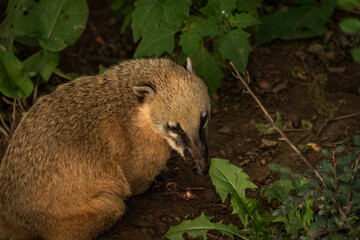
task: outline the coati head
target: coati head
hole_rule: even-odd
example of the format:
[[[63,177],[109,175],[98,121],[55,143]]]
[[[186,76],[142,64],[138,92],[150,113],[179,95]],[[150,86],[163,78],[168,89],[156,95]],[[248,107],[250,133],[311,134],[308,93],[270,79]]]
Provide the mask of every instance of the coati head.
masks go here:
[[[135,94],[140,105],[140,109],[147,115],[152,123],[153,130],[166,139],[170,146],[180,154],[189,164],[193,164],[193,169],[194,173],[202,175],[206,174],[208,170],[207,126],[210,118],[210,100],[207,88],[203,81],[192,73],[192,69],[186,70],[182,67],[177,65],[171,61],[166,59],[148,59],[152,68],[152,73],[148,74],[144,74],[144,82],[131,88]]]

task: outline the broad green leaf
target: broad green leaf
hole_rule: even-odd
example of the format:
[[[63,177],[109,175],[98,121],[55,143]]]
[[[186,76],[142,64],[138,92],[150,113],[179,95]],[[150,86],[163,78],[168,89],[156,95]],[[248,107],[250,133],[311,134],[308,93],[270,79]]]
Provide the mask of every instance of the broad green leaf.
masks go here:
[[[228,59],[233,62],[235,66],[241,73],[245,73],[249,52],[252,51],[247,39],[251,35],[241,30],[236,29],[228,32],[222,36],[219,40],[219,50],[222,55],[224,59]]]
[[[21,35],[31,35],[37,32],[37,20],[33,16],[35,8],[36,10],[37,3],[33,0],[9,0],[7,5],[7,9],[6,11],[7,15],[3,22],[1,23],[0,28],[0,42],[5,46],[6,50],[12,50],[12,45],[15,37],[21,38],[20,34]],[[33,46],[34,40],[30,39],[31,46]],[[22,42],[24,45],[30,45],[25,42]],[[37,41],[34,42],[37,43]]]
[[[230,164],[228,160],[215,158],[211,160],[211,166],[209,172],[209,174],[215,187],[217,192],[220,196],[223,202],[225,201],[229,193],[231,194],[231,201],[233,209],[233,213],[237,213],[241,220],[245,228],[246,228],[248,224],[248,220],[249,216],[254,217],[258,206],[255,199],[250,199],[246,198],[245,193],[245,189],[253,189],[258,187],[247,179],[249,178],[242,170],[234,165]]]
[[[203,239],[207,239],[206,233],[211,230],[217,230],[224,235],[234,238],[234,235],[243,239],[248,239],[246,235],[248,233],[241,231],[235,226],[231,224],[229,225],[223,224],[222,222],[214,223],[209,221],[214,217],[207,216],[203,213],[199,217],[193,220],[185,220],[180,224],[176,226],[170,227],[170,230],[163,237],[172,240],[179,240],[184,239],[183,236],[184,233],[188,233],[191,237],[196,238]]]
[[[187,56],[191,56],[196,54],[196,53],[200,47],[201,38],[199,34],[196,30],[191,30],[187,32],[183,32],[180,37],[179,44],[182,48],[184,52]]]
[[[171,25],[177,28],[178,27],[182,25],[185,20],[189,15],[191,0],[185,0],[177,1],[169,0],[165,0],[165,2],[163,5],[163,9],[165,21],[168,25]]]
[[[234,17],[230,17],[229,20],[230,24],[234,27],[240,28],[240,29],[262,23],[257,19],[255,18],[250,14],[244,13],[239,13],[241,14],[236,13]]]
[[[163,12],[163,5],[166,0],[138,0],[134,2],[135,9],[132,15],[133,19],[131,25],[134,41],[137,41],[146,34],[153,31],[154,28],[159,28],[160,23],[163,18],[164,13]]]
[[[166,52],[170,53],[173,51],[175,44],[175,40],[174,36],[177,31],[174,27],[167,25],[163,24],[159,27],[154,27],[152,31],[143,36],[143,37],[134,54],[134,57],[151,56],[155,56],[159,57],[162,53]]]
[[[268,199],[269,203],[274,197],[282,203],[290,196],[290,191],[294,189],[294,186],[293,186],[291,181],[289,180],[287,181],[279,180],[275,182],[273,186],[269,187],[270,186],[266,186],[262,187],[261,192],[265,191],[265,195]]]
[[[218,16],[227,17],[227,15],[231,14],[231,13],[236,7],[235,2],[237,1],[235,0],[208,0],[207,3],[207,5],[201,9],[200,10],[200,11],[209,17],[210,16]]]
[[[337,0],[337,2],[341,7],[348,8],[352,8],[356,7],[358,3],[357,2],[356,0]]]
[[[0,92],[7,97],[12,98],[17,98],[28,97],[32,93],[33,89],[33,83],[27,73],[21,61],[15,56],[13,52],[5,52],[0,50]]]
[[[360,32],[360,20],[354,17],[350,17],[342,20],[341,21],[339,24],[340,27],[342,31],[346,34],[352,35],[357,33]]]
[[[356,48],[353,48],[351,51],[352,56],[355,62],[356,61],[358,63],[360,63],[360,47]]]
[[[110,7],[112,11],[116,11],[118,10],[122,7],[125,2],[125,0],[112,0],[110,6]]]
[[[221,79],[224,77],[223,73],[220,68],[224,65],[224,63],[219,56],[215,53],[211,53],[206,50],[204,46],[201,46],[198,50],[196,54],[192,56],[188,56],[193,60],[193,67],[195,72],[199,77],[203,79],[208,87],[210,93],[214,93],[220,86]]]
[[[201,31],[200,32],[201,36],[207,36],[214,37],[222,35],[223,33],[227,31],[226,27],[222,22],[221,18],[215,16],[211,16],[209,17],[201,23],[200,27]]]
[[[246,0],[237,0],[236,3],[237,10],[241,12],[252,12],[256,11],[256,10],[259,6],[261,2],[261,0],[250,0],[252,1]]]
[[[39,19],[39,27],[41,30],[42,38],[38,40],[41,47],[51,51],[59,51],[76,42],[83,32],[85,28],[88,16],[88,6],[86,0],[46,0],[40,0],[38,4],[37,12]]]
[[[34,54],[28,58],[23,62],[25,68],[31,77],[36,76],[34,75],[40,74],[41,77],[43,82],[47,82],[53,72],[56,68],[59,62],[60,57],[58,52],[51,52],[47,50],[43,49]]]
[[[260,24],[256,39],[256,45],[260,45],[278,38],[286,40],[308,38],[318,36],[327,31],[326,24],[333,12],[336,2],[335,0],[328,0],[319,2],[314,0],[310,0],[308,1],[300,1],[301,5],[297,7],[289,8],[285,7],[278,11],[261,19],[262,24]]]

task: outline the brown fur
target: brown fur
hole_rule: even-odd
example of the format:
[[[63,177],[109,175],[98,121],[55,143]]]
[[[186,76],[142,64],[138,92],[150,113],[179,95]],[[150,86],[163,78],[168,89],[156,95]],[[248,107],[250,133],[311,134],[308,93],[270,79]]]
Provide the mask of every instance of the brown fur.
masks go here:
[[[168,121],[181,121],[188,135],[198,135],[198,129],[192,121],[199,118],[202,110],[210,108],[208,95],[206,87],[201,80],[181,67],[166,59],[143,59],[123,62],[101,75],[90,77],[82,77],[60,86],[52,93],[39,99],[23,118],[11,139],[0,166],[0,235],[8,232],[13,239],[91,239],[110,227],[125,211],[124,200],[131,195],[142,193],[147,189],[154,178],[163,168],[170,155],[170,147],[156,124]],[[134,94],[132,87],[145,84],[153,86],[156,90],[153,98],[142,101]]]

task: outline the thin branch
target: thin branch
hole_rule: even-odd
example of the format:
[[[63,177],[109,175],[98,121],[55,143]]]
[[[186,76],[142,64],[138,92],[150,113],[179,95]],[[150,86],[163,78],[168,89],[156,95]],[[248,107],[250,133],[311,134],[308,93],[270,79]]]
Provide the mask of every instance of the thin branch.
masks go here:
[[[8,140],[10,137],[8,133],[5,129],[4,127],[0,126],[0,131]]]
[[[266,117],[270,122],[274,128],[282,137],[295,152],[300,158],[309,168],[313,170],[316,175],[323,186],[325,188],[327,188],[326,184],[325,184],[323,179],[319,173],[309,162],[301,153],[296,147],[287,137],[283,132],[276,124],[262,104],[259,100],[246,83],[235,66],[234,66],[232,62],[230,62],[230,64],[236,73],[232,72],[233,76],[241,81],[249,93],[254,99],[260,107],[261,109],[264,113]],[[250,78],[248,73],[247,75],[248,79]]]
[[[358,113],[354,113],[342,116],[336,117],[335,118],[330,120],[330,121],[334,121],[341,120],[354,117],[360,115],[360,112],[356,112]]]
[[[10,128],[9,127],[6,123],[4,119],[2,114],[0,114],[0,121],[3,127],[6,131],[6,132],[10,132]]]

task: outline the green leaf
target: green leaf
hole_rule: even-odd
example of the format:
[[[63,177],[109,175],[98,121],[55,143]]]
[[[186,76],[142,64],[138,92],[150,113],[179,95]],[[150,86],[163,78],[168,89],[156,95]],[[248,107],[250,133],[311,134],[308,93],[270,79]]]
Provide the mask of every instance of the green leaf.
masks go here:
[[[125,2],[125,0],[112,0],[110,6],[110,7],[112,11],[116,11],[118,10],[122,7]]]
[[[233,209],[233,213],[237,213],[245,228],[247,227],[248,223],[248,216],[254,217],[258,206],[256,200],[252,199],[247,199],[245,195],[245,189],[253,189],[258,187],[247,179],[249,178],[242,170],[234,165],[230,164],[228,160],[213,158],[211,161],[211,166],[209,172],[209,174],[215,187],[217,192],[220,196],[223,202],[225,201],[229,193],[231,194],[231,201]]]
[[[236,13],[234,17],[230,17],[229,20],[229,22],[233,27],[242,28],[240,29],[244,28],[258,24],[262,23],[257,19],[255,18],[250,14],[244,13],[239,13],[241,14]]]
[[[60,51],[76,42],[83,32],[85,28],[88,16],[89,9],[86,0],[46,0],[40,0],[38,4],[37,12],[39,19],[39,27],[41,30],[42,38],[38,40],[41,47],[51,51]]]
[[[360,32],[360,20],[354,17],[348,17],[350,18],[346,18],[340,21],[339,25],[342,31],[346,34],[352,35],[357,33]]]
[[[17,98],[28,97],[32,93],[33,89],[33,84],[21,61],[15,56],[13,52],[5,52],[0,50],[0,92],[4,94],[7,97],[13,98]]]
[[[329,161],[325,160],[323,162],[322,161],[320,165],[321,167],[323,172],[328,173],[333,173],[334,169],[332,164]]]
[[[5,19],[0,26],[0,40],[7,50],[12,50],[12,45],[15,38],[21,38],[21,35],[28,35],[28,39],[32,46],[34,46],[34,40],[32,38],[30,41],[30,35],[34,35],[34,32],[38,32],[38,24],[36,18],[33,17],[37,5],[35,1],[31,0],[9,0],[7,6],[7,15]],[[25,42],[21,42],[25,45],[30,45]],[[36,39],[35,43],[37,43]]]
[[[268,167],[272,170],[276,171],[280,171],[281,169],[281,168],[280,164],[276,163],[272,163],[268,164]]]
[[[351,186],[348,184],[343,184],[339,185],[338,189],[338,193],[341,194],[347,194],[350,189],[351,189]]]
[[[154,28],[159,28],[159,25],[163,17],[163,5],[166,0],[138,0],[134,2],[135,9],[132,15],[133,19],[131,25],[134,41],[138,41],[140,37],[142,37],[146,34],[153,31]]]
[[[193,220],[187,220],[176,226],[170,227],[170,230],[163,237],[172,240],[177,240],[184,239],[183,236],[184,233],[188,233],[191,237],[195,238],[197,237],[201,239],[207,239],[206,233],[211,230],[217,230],[223,234],[232,238],[235,236],[239,237],[243,239],[247,239],[247,232],[241,231],[235,226],[231,224],[230,225],[222,224],[222,222],[214,223],[209,221],[214,217],[207,216],[203,213],[199,217]]]
[[[28,58],[23,62],[25,68],[31,77],[36,76],[34,75],[40,74],[41,77],[43,82],[47,82],[53,72],[56,68],[59,62],[60,57],[58,52],[51,52],[47,50],[43,49],[34,54]]]
[[[209,17],[201,23],[200,27],[201,31],[200,32],[201,36],[205,36],[216,37],[221,35],[225,32],[228,31],[222,22],[221,18],[215,16],[211,16]]]
[[[208,0],[207,3],[207,5],[201,9],[200,8],[200,12],[201,12],[208,16],[208,17],[212,15],[215,16],[219,16],[226,17],[227,14],[231,14],[232,11],[236,8],[235,3],[236,0]]]
[[[321,177],[323,178],[324,182],[327,186],[329,188],[333,189],[334,187],[334,181],[333,177],[329,176],[330,175],[320,173]]]
[[[183,32],[180,37],[179,44],[182,48],[184,52],[187,56],[194,56],[200,47],[201,38],[199,34],[196,30],[192,30],[191,28],[191,30],[187,32]]]
[[[165,2],[163,5],[163,11],[165,19],[165,22],[169,25],[171,25],[177,28],[181,26],[185,20],[189,15],[191,0],[174,1],[172,0],[165,0]]]
[[[174,36],[177,31],[174,27],[167,25],[161,23],[160,27],[154,27],[152,31],[145,35],[143,37],[134,54],[134,57],[150,56],[154,56],[159,57],[162,53],[166,52],[170,53],[173,51],[175,44],[175,40]]]
[[[208,87],[210,93],[214,93],[220,86],[221,80],[224,76],[221,70],[221,68],[224,64],[220,57],[215,53],[211,53],[206,50],[204,46],[201,45],[196,54],[189,57],[193,60],[193,65],[195,73],[201,78],[203,79]]]
[[[357,2],[356,0],[337,0],[337,2],[341,7],[348,8],[352,8],[356,7],[358,3]]]
[[[259,30],[256,39],[256,45],[260,45],[278,38],[286,40],[308,38],[318,36],[327,31],[326,24],[333,12],[336,2],[335,0],[317,1],[312,0],[310,1],[301,1],[301,6],[290,8],[285,7],[278,11],[261,19],[263,24],[259,25]]]
[[[351,51],[352,56],[355,62],[356,61],[358,63],[360,63],[360,47],[356,47],[358,48],[353,48]]]
[[[332,153],[328,150],[326,149],[322,149],[321,151],[324,156],[328,157],[332,157]]]
[[[230,31],[225,34],[218,40],[219,44],[219,51],[223,56],[224,59],[228,59],[233,62],[235,66],[241,73],[245,73],[247,63],[248,59],[248,55],[251,50],[251,48],[247,40],[250,35],[244,31],[237,29],[235,29]]]
[[[261,2],[261,0],[250,0],[252,1],[246,0],[237,0],[236,3],[237,10],[241,12],[243,11],[248,12],[252,12],[256,11],[256,10],[259,6]]]
[[[282,203],[290,196],[290,191],[294,189],[294,186],[293,186],[291,181],[287,180],[289,181],[277,180],[272,187],[270,187],[266,186],[262,187],[261,192],[265,191],[265,195],[268,199],[269,203],[274,197]]]
[[[345,148],[343,147],[345,146],[339,146],[335,148],[335,152],[338,153],[339,153],[343,152]]]
[[[341,166],[345,166],[351,164],[352,159],[348,156],[340,156],[339,158],[338,156],[336,163]]]

